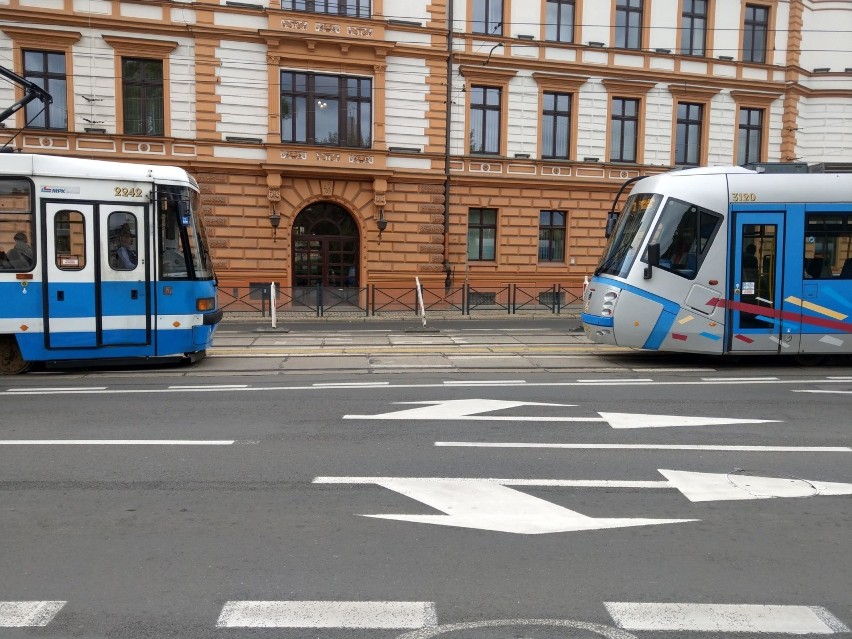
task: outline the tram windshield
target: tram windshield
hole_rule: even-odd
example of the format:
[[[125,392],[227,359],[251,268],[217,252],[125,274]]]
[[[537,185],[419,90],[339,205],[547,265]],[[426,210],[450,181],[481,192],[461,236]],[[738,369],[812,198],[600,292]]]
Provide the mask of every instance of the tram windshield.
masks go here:
[[[159,185],[158,190],[159,217],[158,232],[160,271],[162,279],[212,279],[214,275],[211,258],[200,212],[200,201],[199,194],[188,187]]]
[[[594,275],[606,274],[625,278],[639,253],[639,248],[643,242],[662,200],[662,196],[658,194],[634,194],[629,197],[620,215],[613,233]]]

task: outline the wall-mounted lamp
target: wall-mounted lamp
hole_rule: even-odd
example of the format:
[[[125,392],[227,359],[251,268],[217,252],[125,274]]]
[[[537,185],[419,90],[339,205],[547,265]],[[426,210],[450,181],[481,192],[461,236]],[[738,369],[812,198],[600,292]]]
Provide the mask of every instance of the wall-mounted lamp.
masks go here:
[[[597,157],[584,157],[582,161],[587,162],[594,163],[599,162],[599,158]]]
[[[601,48],[605,46],[605,43],[596,41],[588,41],[588,46],[592,47]]]
[[[378,216],[376,219],[376,223],[378,231],[378,240],[380,244],[381,238],[382,234],[386,229],[388,225],[388,221],[384,217],[384,209],[379,207],[378,212],[379,210]]]
[[[519,34],[515,37],[520,40],[524,40],[533,41],[535,38],[535,36],[531,34]]]
[[[272,211],[268,218],[273,230],[273,242],[277,241],[277,230],[279,226],[281,221],[281,217],[273,206]]]
[[[826,67],[822,67],[820,68],[816,68],[814,69],[814,73],[826,73],[830,72],[830,68]]]
[[[104,128],[92,127],[85,127],[84,130],[86,133],[95,134],[106,134],[106,129]]]
[[[727,56],[722,55],[718,56],[719,60],[728,61],[732,61],[734,60],[733,56]]]
[[[513,158],[520,159],[528,159],[531,157],[529,153],[515,153]]]
[[[656,48],[655,51],[656,53],[665,54],[671,54],[671,49],[665,48]]]

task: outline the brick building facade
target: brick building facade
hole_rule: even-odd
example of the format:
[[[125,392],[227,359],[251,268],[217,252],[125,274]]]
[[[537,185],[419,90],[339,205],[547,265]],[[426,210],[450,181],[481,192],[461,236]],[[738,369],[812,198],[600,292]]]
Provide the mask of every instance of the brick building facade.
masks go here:
[[[456,282],[558,284],[579,280],[593,269],[604,243],[603,228],[612,198],[625,179],[681,166],[751,162],[852,162],[852,4],[835,0],[453,0],[343,0],[336,2],[289,0],[0,0],[0,64],[37,82],[53,82],[55,102],[49,113],[21,112],[0,131],[0,145],[11,139],[21,151],[180,165],[197,177],[219,280],[224,288],[274,280],[285,286],[410,286],[415,276],[428,283],[443,283],[449,271]],[[0,82],[0,108],[15,102],[15,88]]]

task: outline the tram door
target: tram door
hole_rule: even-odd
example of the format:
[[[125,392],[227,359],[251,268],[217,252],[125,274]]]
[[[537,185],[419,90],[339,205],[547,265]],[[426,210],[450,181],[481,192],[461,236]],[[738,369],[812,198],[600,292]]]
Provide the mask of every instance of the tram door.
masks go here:
[[[149,289],[150,269],[144,233],[145,223],[145,206],[117,206],[67,202],[45,202],[43,209],[43,237],[45,305],[44,329],[47,348],[52,349],[151,344],[151,335]],[[128,247],[126,263],[119,264],[117,250],[121,240]],[[131,237],[119,238],[119,232]],[[140,356],[146,352],[133,351]]]
[[[44,331],[47,349],[96,347],[98,343],[96,318],[95,285],[96,264],[95,259],[94,205],[70,202],[45,202],[43,206],[43,254],[45,258],[43,270],[44,288]]]
[[[126,345],[151,345],[152,311],[150,292],[150,276],[152,267],[149,258],[147,205],[101,204],[99,211],[100,254],[99,259],[99,305],[98,312],[102,344],[111,346]]]
[[[784,217],[782,213],[750,213],[738,212],[735,219],[734,240],[731,246],[733,269],[730,280],[729,298],[731,302],[728,321],[728,347],[731,352],[776,352],[780,351],[783,325],[781,318],[784,233]]]

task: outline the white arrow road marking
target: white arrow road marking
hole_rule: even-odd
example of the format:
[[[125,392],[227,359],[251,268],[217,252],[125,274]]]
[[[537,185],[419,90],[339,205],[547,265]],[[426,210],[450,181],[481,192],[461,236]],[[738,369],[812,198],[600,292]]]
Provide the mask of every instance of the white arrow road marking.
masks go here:
[[[777,498],[799,498],[819,495],[826,496],[852,495],[852,484],[820,482],[796,478],[783,478],[763,477],[740,474],[717,474],[660,469],[659,472],[668,479],[672,486],[677,489],[692,502],[742,500]]]
[[[619,413],[598,413],[600,417],[536,416],[509,416],[481,415],[484,413],[524,406],[576,407],[574,404],[563,404],[482,399],[465,399],[463,400],[402,402],[398,404],[418,404],[423,406],[415,408],[370,415],[344,415],[343,419],[398,420],[428,420],[542,422],[608,422],[613,429],[625,429],[742,424],[769,423],[779,420],[727,418]]]
[[[625,413],[608,413],[599,413],[603,419],[607,421],[612,428],[619,429],[652,428],[694,426],[771,423],[780,421],[776,420],[729,418],[697,417],[670,415],[635,414]]]
[[[412,420],[436,420],[469,419],[474,415],[481,413],[512,408],[522,406],[559,406],[570,407],[574,404],[564,404],[478,399],[464,399],[462,400],[401,402],[397,404],[416,404],[425,405],[418,408],[409,409],[373,415],[344,415],[344,419],[389,419]],[[511,420],[519,419],[512,417],[487,417],[484,419]]]
[[[431,602],[367,601],[229,601],[224,606],[217,622],[217,627],[270,628],[343,628],[372,629],[406,629],[437,626],[436,606]]]
[[[618,627],[631,630],[734,632],[797,634],[831,634],[849,632],[848,628],[824,608],[819,607],[788,605],[755,605],[605,602],[608,611]]]
[[[48,625],[59,611],[66,605],[67,601],[0,601],[0,627],[32,627],[37,626],[42,627]]]
[[[523,534],[538,534],[606,529],[697,521],[692,519],[602,518],[593,518],[492,481],[476,481],[453,479],[376,478],[375,483],[428,505],[446,514],[440,515],[361,515],[367,517]],[[321,483],[317,477],[313,482]]]

